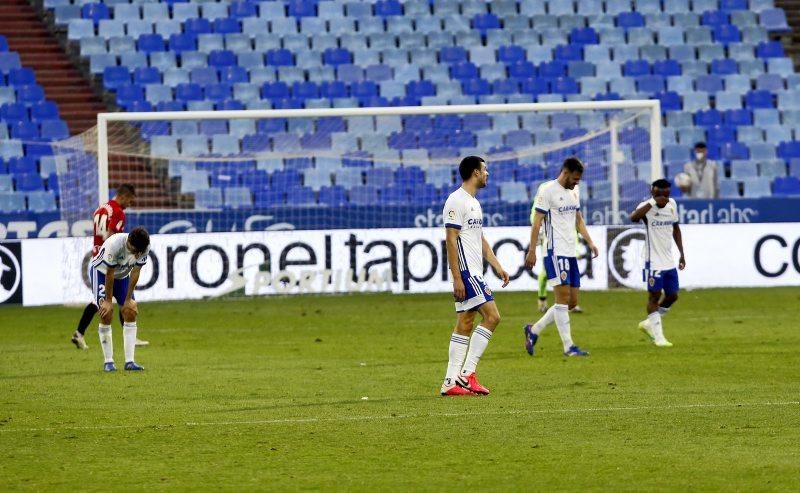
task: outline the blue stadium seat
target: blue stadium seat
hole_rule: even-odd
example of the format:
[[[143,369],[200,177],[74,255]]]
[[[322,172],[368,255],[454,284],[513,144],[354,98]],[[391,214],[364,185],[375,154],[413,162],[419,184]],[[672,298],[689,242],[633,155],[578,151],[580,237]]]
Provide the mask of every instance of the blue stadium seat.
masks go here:
[[[38,172],[33,173],[27,173],[16,175],[15,181],[16,187],[16,191],[20,192],[28,192],[44,190],[44,184],[42,179]]]
[[[752,109],[763,109],[774,108],[773,95],[771,92],[763,90],[756,90],[748,92],[745,96],[745,103],[747,108]]]
[[[255,190],[254,195],[254,207],[265,208],[278,207],[286,205],[286,190],[272,188],[265,190]]]
[[[796,175],[794,175],[787,177],[779,177],[774,180],[773,194],[779,196],[800,196],[800,178]]]
[[[773,33],[789,32],[790,30],[784,10],[776,7],[775,9],[766,9],[761,11],[759,16],[760,18],[760,24],[770,32]]]
[[[746,198],[757,198],[772,196],[771,181],[769,178],[761,178],[759,177],[746,180],[743,183],[743,196]]]
[[[372,186],[363,185],[361,186],[356,186],[350,189],[349,196],[349,203],[353,205],[361,205],[365,206],[374,204],[378,202],[378,192],[377,188]]]
[[[200,189],[194,192],[195,202],[195,209],[205,210],[208,209],[221,209],[223,204],[222,195],[222,189],[218,188],[209,188],[205,189]]]
[[[781,58],[785,57],[783,45],[780,41],[764,41],[759,43],[756,47],[756,55],[760,58]]]
[[[39,129],[37,124],[33,122],[23,121],[17,121],[10,125],[10,136],[15,139],[19,139],[20,141],[27,142],[35,141],[39,140]]]
[[[629,29],[637,27],[645,27],[645,19],[642,14],[637,12],[630,11],[628,12],[621,12],[617,15],[616,20],[618,26],[624,29]]]
[[[35,122],[40,122],[44,120],[53,120],[59,118],[59,112],[58,107],[53,101],[43,101],[31,105],[30,112],[31,120]]]
[[[25,194],[21,193],[7,192],[0,192],[0,211],[8,213],[23,212],[26,210],[25,201]]]
[[[45,120],[40,123],[40,134],[41,140],[50,141],[62,140],[69,137],[69,131],[66,123],[62,120]]]
[[[337,186],[328,186],[322,187],[319,191],[319,201],[320,205],[326,205],[332,207],[339,207],[347,204],[347,196],[344,187],[336,185]]]
[[[53,212],[57,211],[56,198],[56,194],[52,191],[33,191],[27,193],[28,207],[28,211],[40,213]]]
[[[231,209],[250,208],[253,206],[253,199],[250,188],[244,187],[228,187],[222,190],[223,194],[223,207]]]
[[[731,179],[720,179],[719,184],[719,192],[720,198],[740,198],[741,196],[739,189],[739,182],[735,180]]]
[[[759,172],[759,176],[768,178],[773,180],[777,178],[782,178],[787,176],[787,167],[785,162],[781,160],[772,160],[759,162],[758,166]],[[751,152],[752,154],[752,147]]]
[[[8,71],[7,78],[8,84],[14,86],[23,86],[36,84],[36,78],[33,70],[26,68],[16,68]]]

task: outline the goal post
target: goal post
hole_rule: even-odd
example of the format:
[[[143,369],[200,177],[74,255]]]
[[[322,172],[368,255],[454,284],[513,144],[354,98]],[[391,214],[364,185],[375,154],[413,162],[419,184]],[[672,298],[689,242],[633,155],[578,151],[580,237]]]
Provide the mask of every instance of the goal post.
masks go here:
[[[663,175],[661,156],[661,114],[659,100],[619,100],[605,101],[394,107],[279,109],[257,109],[222,111],[193,111],[100,113],[92,138],[84,138],[81,142],[89,156],[96,153],[96,175],[92,184],[96,186],[98,203],[103,203],[109,195],[109,189],[118,184],[111,181],[110,164],[131,157],[145,161],[145,168],[158,159],[173,165],[177,161],[204,164],[216,161],[229,164],[248,163],[262,159],[288,162],[294,159],[310,159],[314,169],[323,157],[331,157],[341,164],[352,153],[364,153],[368,165],[376,167],[379,153],[367,148],[363,134],[353,129],[353,121],[370,119],[374,122],[368,126],[379,139],[390,139],[385,148],[400,156],[390,163],[393,168],[411,166],[422,168],[448,166],[453,170],[458,165],[457,155],[436,154],[430,148],[420,156],[402,143],[391,143],[391,135],[377,135],[383,131],[379,119],[402,118],[403,123],[417,117],[444,118],[451,115],[466,119],[471,115],[489,115],[493,126],[487,131],[503,135],[499,140],[479,138],[468,145],[451,145],[449,150],[488,156],[491,180],[492,161],[540,164],[549,174],[541,178],[553,179],[552,170],[557,158],[572,150],[590,166],[604,166],[606,171],[596,188],[589,173],[584,180],[585,186],[592,189],[592,198],[610,203],[610,209],[591,223],[620,224],[621,202],[627,197],[619,185],[635,180],[649,182]],[[357,148],[314,148],[282,155],[276,146],[265,149],[246,149],[242,139],[239,154],[215,155],[209,142],[207,153],[191,154],[183,146],[179,155],[160,155],[148,137],[139,136],[139,130],[148,124],[165,127],[171,136],[180,122],[203,122],[226,121],[232,131],[235,122],[290,121],[287,128],[316,128],[312,122],[321,122],[327,119],[344,119],[347,125],[335,131],[356,136]],[[556,132],[561,138],[554,141],[538,138],[547,128],[526,128],[539,115],[554,126],[556,121],[595,122],[592,128],[580,128],[558,127]],[[526,145],[508,145],[513,128],[498,127],[495,122],[504,115],[520,115],[519,131],[532,133],[533,141]],[[136,205],[134,211],[144,214],[164,213],[161,207]],[[193,207],[180,204],[171,206],[172,210],[198,209],[196,201]],[[399,133],[415,130],[387,127]],[[135,131],[122,131],[120,126],[131,126]],[[484,142],[500,143],[484,149]],[[310,227],[301,225],[298,229],[315,229],[315,222]],[[468,133],[472,131],[466,127],[457,132]],[[91,148],[91,140],[96,140],[96,148]],[[528,189],[529,200],[535,191]],[[70,149],[65,150],[67,160]],[[599,118],[583,118],[593,115]]]

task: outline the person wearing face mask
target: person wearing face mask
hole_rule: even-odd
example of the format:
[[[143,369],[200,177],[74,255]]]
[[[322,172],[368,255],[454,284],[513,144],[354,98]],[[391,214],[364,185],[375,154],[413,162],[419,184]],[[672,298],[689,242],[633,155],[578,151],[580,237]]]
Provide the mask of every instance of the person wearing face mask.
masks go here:
[[[702,142],[697,142],[694,147],[694,159],[684,165],[684,172],[689,175],[691,181],[688,190],[682,190],[687,198],[696,198],[711,199],[719,197],[719,164],[715,161],[707,159],[708,154],[706,144]]]

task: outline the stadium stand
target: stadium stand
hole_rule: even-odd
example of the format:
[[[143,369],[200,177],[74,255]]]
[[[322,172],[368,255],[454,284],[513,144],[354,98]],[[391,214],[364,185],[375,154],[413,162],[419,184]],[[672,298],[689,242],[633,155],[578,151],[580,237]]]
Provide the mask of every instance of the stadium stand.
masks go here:
[[[800,171],[800,99],[797,92],[799,77],[776,35],[790,31],[786,14],[770,0],[673,0],[479,1],[429,2],[425,0],[363,2],[323,0],[128,3],[115,1],[44,0],[44,7],[71,46],[119,108],[133,111],[241,108],[284,108],[659,98],[664,112],[663,157],[667,177],[679,171],[694,141],[707,140],[710,157],[726,164],[722,192],[727,198],[798,194]],[[551,128],[532,128],[501,116],[449,117],[387,118],[381,129],[366,128],[359,149],[350,139],[359,132],[337,118],[298,138],[284,121],[234,126],[219,122],[153,127],[143,131],[153,153],[196,156],[237,154],[241,150],[341,149],[354,151],[349,158],[263,162],[231,172],[222,165],[170,166],[169,175],[181,192],[194,194],[196,208],[268,206],[303,203],[354,204],[439,203],[455,181],[452,174],[433,169],[381,166],[381,155],[398,164],[411,155],[415,164],[434,156],[458,156],[458,150],[488,143],[487,151],[561,139],[580,134],[582,121],[544,122]],[[11,193],[27,193],[27,207],[52,208],[54,203],[29,194],[52,190],[44,170],[52,170],[48,155],[39,155],[22,141],[64,138],[57,107],[43,100],[32,71],[21,67],[13,52],[0,52],[2,116],[2,172],[14,167]],[[539,165],[511,163],[492,198],[509,203],[529,201],[547,170]],[[586,178],[588,198],[604,200],[610,196],[607,174],[603,169]],[[649,176],[641,154],[633,167],[639,180],[620,185],[624,192],[638,193]],[[634,145],[637,135],[622,135],[622,145]],[[2,199],[3,206],[19,207],[19,201]]]

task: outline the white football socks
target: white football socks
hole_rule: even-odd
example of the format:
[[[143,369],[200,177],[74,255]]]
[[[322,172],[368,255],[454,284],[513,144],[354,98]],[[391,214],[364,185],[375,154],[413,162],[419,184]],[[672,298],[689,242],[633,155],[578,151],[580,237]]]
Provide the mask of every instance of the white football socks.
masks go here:
[[[660,310],[648,315],[648,319],[652,335],[655,341],[663,341],[665,338],[663,334],[663,330]]]
[[[111,325],[105,325],[101,323],[98,329],[99,337],[105,363],[113,362],[113,343],[112,336]]]
[[[444,386],[448,387],[454,385],[456,376],[458,375],[464,363],[470,339],[470,337],[452,333],[449,348],[449,357],[446,375],[445,377]]]
[[[493,332],[479,324],[474,330],[470,339],[469,347],[465,362],[460,374],[466,376],[475,372],[478,363],[489,342]]]
[[[137,322],[125,322],[123,325],[123,333],[124,343],[125,361],[126,363],[135,361],[134,356],[135,347],[137,335]]]
[[[660,307],[659,305],[658,312],[662,317],[666,315],[670,310],[670,308],[668,307]]]
[[[571,329],[568,309],[568,305],[562,304],[556,304],[552,307],[555,309],[555,316],[554,316],[558,331],[563,343],[564,352],[567,352],[574,344],[571,335]]]
[[[545,313],[537,322],[533,324],[532,328],[532,332],[537,335],[540,335],[543,330],[550,324],[554,322],[555,318],[555,310],[558,305],[554,304]]]

